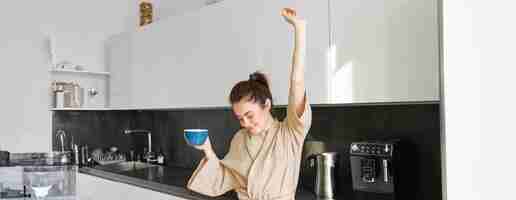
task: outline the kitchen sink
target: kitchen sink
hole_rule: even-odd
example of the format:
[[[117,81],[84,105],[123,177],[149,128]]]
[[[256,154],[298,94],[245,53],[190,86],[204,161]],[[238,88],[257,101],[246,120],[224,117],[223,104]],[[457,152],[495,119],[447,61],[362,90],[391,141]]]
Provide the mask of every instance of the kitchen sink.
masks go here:
[[[142,162],[134,161],[124,161],[122,162],[109,164],[97,166],[96,168],[109,171],[131,171],[149,168],[156,167],[158,167],[158,165],[151,164]]]

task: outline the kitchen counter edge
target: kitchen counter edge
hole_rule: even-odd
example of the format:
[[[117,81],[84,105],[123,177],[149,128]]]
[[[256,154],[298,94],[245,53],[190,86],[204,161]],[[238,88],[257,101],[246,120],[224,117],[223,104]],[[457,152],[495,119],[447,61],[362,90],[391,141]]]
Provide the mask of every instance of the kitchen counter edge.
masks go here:
[[[79,168],[79,173],[93,176],[109,180],[136,186],[167,194],[190,200],[215,200],[213,199],[222,200],[236,200],[236,199],[224,197],[204,197],[191,191],[186,189],[186,188],[170,185],[160,183],[128,176],[120,174],[109,172],[102,170],[86,167]]]

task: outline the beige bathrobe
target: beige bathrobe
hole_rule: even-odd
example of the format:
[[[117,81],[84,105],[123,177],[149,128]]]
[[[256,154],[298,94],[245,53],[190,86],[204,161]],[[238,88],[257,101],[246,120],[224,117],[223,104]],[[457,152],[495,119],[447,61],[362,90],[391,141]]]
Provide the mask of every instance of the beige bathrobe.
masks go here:
[[[187,188],[196,192],[210,196],[219,196],[231,190],[236,190],[239,200],[294,200],[298,180],[302,150],[302,146],[306,135],[311,125],[311,109],[308,102],[305,100],[305,110],[301,117],[297,116],[294,106],[290,104],[287,108],[287,115],[285,120],[280,122],[274,119],[267,122],[267,127],[261,135],[254,139],[243,129],[239,130],[233,137],[228,154],[222,160],[214,159],[207,160],[206,158],[202,159],[197,168],[192,175],[188,183]]]

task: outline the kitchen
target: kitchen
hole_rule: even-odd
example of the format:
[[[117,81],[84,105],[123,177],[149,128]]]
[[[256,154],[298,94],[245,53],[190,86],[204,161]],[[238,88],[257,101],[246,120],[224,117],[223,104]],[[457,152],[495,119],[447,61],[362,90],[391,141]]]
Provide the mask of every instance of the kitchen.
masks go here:
[[[111,71],[109,77],[116,79],[117,74],[112,69],[108,69],[105,63],[109,63],[108,59],[103,50],[102,52],[104,41],[114,35],[127,32],[135,29],[133,25],[137,20],[136,12],[131,12],[134,10],[138,10],[133,7],[136,5],[130,5],[125,2],[121,3],[118,1],[111,2],[89,1],[78,1],[54,3],[50,3],[47,5],[37,3],[37,6],[28,6],[31,4],[27,1],[18,1],[14,2],[9,2],[2,11],[3,19],[16,19],[5,23],[8,27],[2,32],[2,37],[7,39],[1,39],[7,43],[7,47],[2,47],[2,54],[10,56],[3,57],[1,62],[3,66],[11,67],[15,70],[9,70],[2,78],[4,91],[12,91],[11,95],[17,98],[7,100],[4,104],[4,114],[1,115],[4,121],[8,121],[11,123],[6,123],[4,129],[8,130],[0,136],[0,149],[15,152],[47,152],[54,148],[51,144],[55,143],[53,135],[56,133],[56,129],[52,126],[54,123],[52,115],[56,113],[63,116],[72,115],[77,112],[49,111],[50,99],[48,93],[48,88],[50,80],[55,76],[60,76],[58,75],[49,73],[50,60],[49,57],[53,57],[48,52],[50,41],[57,41],[57,45],[61,44],[64,46],[58,46],[56,51],[58,56],[68,57],[71,60],[86,60],[82,63],[87,70],[104,72],[105,71]],[[101,115],[108,119],[117,118],[122,115],[126,115],[127,118],[114,123],[119,123],[123,126],[124,120],[130,121],[134,119],[136,124],[149,125],[147,126],[153,130],[157,129],[154,124],[164,120],[167,125],[170,119],[170,124],[175,124],[178,126],[195,126],[200,122],[192,121],[175,121],[173,120],[205,118],[200,123],[208,123],[207,126],[210,126],[210,130],[223,133],[215,130],[226,130],[226,125],[223,126],[218,124],[211,125],[207,122],[211,120],[210,116],[228,116],[229,114],[223,109],[217,110],[218,105],[225,105],[226,96],[228,92],[220,91],[221,88],[230,88],[224,85],[228,83],[226,82],[220,82],[220,85],[215,85],[214,88],[218,88],[219,90],[208,91],[208,96],[213,97],[211,100],[199,100],[199,102],[192,101],[185,97],[176,98],[165,95],[148,93],[145,92],[154,92],[145,88],[161,88],[159,80],[166,80],[166,77],[158,76],[158,81],[149,83],[146,85],[135,79],[128,82],[137,85],[133,86],[134,90],[122,90],[122,94],[126,92],[134,93],[127,99],[131,100],[127,102],[120,101],[124,99],[119,97],[120,108],[125,108],[127,112],[123,111],[117,112],[108,112],[104,113],[100,112],[94,113],[99,110],[100,110],[98,104],[102,105],[102,98],[98,98],[94,97],[93,100],[84,103],[91,105],[91,108],[82,108],[85,109],[90,109],[94,111],[87,113],[92,115],[83,117],[92,117],[92,120],[95,120],[94,115]],[[374,107],[374,112],[365,112],[369,114],[363,114],[361,120],[358,122],[352,121],[358,128],[371,125],[371,123],[375,124],[373,128],[378,132],[371,132],[371,134],[380,133],[380,128],[384,128],[390,124],[394,124],[392,128],[396,128],[395,124],[402,123],[391,118],[392,115],[403,115],[401,113],[408,113],[398,109],[398,114],[394,111],[389,109],[394,107],[383,107]],[[288,62],[284,58],[288,56],[279,56],[280,60],[276,60],[275,57],[276,51],[268,52],[263,50],[252,55],[257,55],[256,59],[251,57],[248,61],[254,65],[245,67],[249,67],[249,69],[242,69],[242,71],[238,71],[236,77],[228,77],[227,81],[235,81],[231,78],[237,78],[246,77],[241,74],[246,74],[248,70],[254,69],[258,66],[270,67],[269,70],[273,70],[272,66],[283,65]],[[158,17],[156,20],[156,26],[153,24],[149,25],[149,29],[145,30],[135,37],[142,37],[146,34],[150,35],[154,34],[167,33],[164,31],[157,31],[153,32],[153,30],[158,30],[161,28],[159,13],[166,13],[168,7],[168,14],[163,14],[163,21],[173,20],[171,16],[175,13],[181,13],[180,11],[174,10],[182,6],[175,6],[167,7],[165,6],[159,7],[159,1],[156,1],[156,13]],[[323,116],[333,120],[330,116],[347,119],[348,118],[354,119],[344,111],[337,112],[330,106],[329,108],[325,107],[321,107],[321,114],[316,118],[316,111],[314,108],[314,121],[319,119],[321,122],[319,126],[324,127],[328,124],[323,124],[324,121]],[[257,42],[254,44],[246,43],[242,46],[250,46],[257,47],[254,49],[266,49],[269,42],[265,42],[270,39],[272,43],[279,43],[277,52],[283,53],[288,52],[289,46],[280,46],[288,39],[276,39],[280,42],[272,41],[276,38],[268,38],[273,36],[267,36],[263,43]],[[365,108],[363,104],[347,104],[361,108],[368,109],[370,101],[366,98],[376,97],[374,95],[370,96],[375,92],[384,90],[375,90],[374,85],[373,85],[371,90],[364,89],[356,92],[372,91],[373,93],[358,93],[357,98],[362,97],[361,102],[367,102]],[[308,90],[314,98],[313,103],[318,104],[317,102],[323,102],[324,93],[320,94],[318,92],[325,90],[310,89],[310,87],[317,88],[320,86],[316,85],[309,85]],[[458,174],[461,174],[463,169],[454,164],[454,167],[442,169],[455,169],[452,172],[448,171],[448,187],[451,187],[451,183],[456,179],[450,179]],[[309,70],[314,70],[307,67],[307,77],[310,73],[314,78],[306,81],[314,80],[312,82],[319,83],[316,78],[324,78],[324,76],[320,74],[325,72],[324,71],[318,70],[310,72]],[[188,154],[184,154],[184,157],[178,156],[173,156],[166,160],[169,162],[175,158],[182,158],[182,160],[192,159],[196,159],[201,155],[196,155],[193,153]],[[464,146],[465,144],[456,140],[449,140],[453,138],[448,135],[447,134],[446,147],[451,148],[450,143],[454,146]],[[424,62],[424,64],[434,63],[435,67],[433,70],[438,73],[439,65],[441,61],[438,60],[439,52],[436,52],[433,56],[437,59],[428,62]],[[288,38],[287,30],[276,24],[271,24],[278,27],[272,27],[273,31],[278,31],[284,38]],[[184,10],[190,13],[195,13],[196,7],[201,7],[202,4],[198,3],[198,5],[187,5],[183,5]],[[448,97],[444,98],[438,98],[438,99],[452,102],[445,107],[449,108],[454,108],[450,105],[461,107],[464,102],[453,104],[453,99]],[[148,45],[160,47],[157,43],[169,40],[169,38],[155,40],[148,43],[143,42],[143,45]],[[452,86],[454,82],[448,80],[449,78],[454,76],[453,71],[451,71],[450,75],[446,75],[449,69],[445,69],[444,72],[446,79],[443,81]],[[283,86],[286,85],[281,82],[281,79],[273,79],[273,86],[278,86],[278,90],[284,90]],[[453,11],[461,11],[461,6],[450,3],[449,7],[457,10],[445,10],[445,13],[456,13]],[[142,60],[137,60],[146,65],[150,63],[144,63],[153,60],[152,55],[142,55]],[[335,131],[339,131],[339,129],[344,129],[348,132],[353,132],[353,127],[340,126],[336,125],[329,125],[335,127]],[[100,88],[99,97],[106,94],[106,90],[102,90],[102,84],[99,84],[92,88]],[[443,165],[453,163],[457,163],[456,159],[450,160],[450,154],[446,158],[447,162],[440,163]],[[307,15],[307,20],[312,16],[319,16],[320,18],[311,19],[314,21],[318,20],[325,21],[322,15],[311,14],[313,15]],[[338,4],[332,4],[333,8],[338,8],[344,12],[350,8],[345,6],[339,7]],[[191,115],[177,118],[169,117],[163,117],[163,115]],[[329,137],[333,136],[340,137],[337,132],[330,132],[324,137]],[[403,116],[415,121],[421,118],[411,118],[419,115],[415,114],[413,115]],[[461,80],[467,79],[461,74],[455,74],[455,78]],[[385,5],[382,5],[376,8],[375,12],[381,13]],[[177,110],[177,106],[181,108],[191,109],[194,111],[188,113],[183,110]],[[121,132],[123,127],[120,130],[115,128],[118,125],[113,125],[112,133]],[[446,194],[445,191],[449,193],[454,191],[455,188],[444,189],[442,196]],[[377,73],[370,76],[373,76],[372,80],[377,80],[382,77]],[[431,96],[441,95],[438,89],[434,91],[435,90],[429,89],[433,91]],[[315,45],[311,45],[317,47],[316,44],[323,44],[323,41],[318,41],[315,39],[307,42],[313,41]],[[338,26],[333,29],[336,33],[337,38],[340,34],[337,32],[342,31]],[[272,72],[273,76],[280,76],[286,72]],[[101,82],[107,77],[104,75],[100,75],[97,80]],[[278,100],[280,106],[285,97],[279,95]],[[312,59],[312,62],[317,63],[325,62],[325,60]],[[411,112],[416,113],[426,113],[421,111],[417,111],[417,109],[421,109],[426,110],[423,108],[416,108]],[[398,95],[407,94],[399,91],[396,91],[390,94]],[[377,60],[378,63],[371,63],[374,64],[380,64],[389,59],[384,58],[383,60]],[[193,94],[192,98],[198,100],[201,96],[198,94]],[[416,85],[414,88],[428,86],[432,87],[434,85]],[[173,106],[165,104],[168,102],[175,102],[178,104]],[[132,112],[127,110],[133,105],[136,111]],[[386,98],[382,100],[389,102],[391,101],[396,102],[396,100]],[[209,52],[201,52],[203,56],[209,57]],[[234,129],[235,125],[230,122],[227,126]],[[105,110],[117,109],[112,103],[111,108],[106,108]],[[154,112],[152,109],[158,109],[160,108],[167,108],[163,110]],[[323,23],[314,23],[313,26],[323,26]],[[216,111],[210,112],[202,109],[204,108],[208,110],[213,108]],[[217,6],[217,2],[213,2],[210,2],[211,6]],[[470,148],[477,149],[478,147],[472,144],[471,144]],[[353,44],[349,41],[344,40],[344,44]],[[257,26],[260,27],[266,26],[263,22]],[[16,90],[13,91],[13,83],[16,83]],[[303,8],[303,4],[299,3],[295,5]],[[436,2],[434,7],[438,12],[438,5]],[[322,6],[317,6],[316,4],[315,9],[322,9]],[[175,43],[179,43],[176,39],[170,38]],[[192,73],[192,71],[184,71],[184,74]],[[454,19],[452,18],[444,18],[444,22],[448,22],[447,19]],[[165,28],[160,30],[173,31],[173,29],[167,30],[165,25]],[[453,35],[446,35],[449,33],[444,31],[445,36],[455,36]],[[327,28],[316,29],[318,30],[330,30]],[[358,136],[363,136],[361,132],[357,132]],[[59,42],[59,40],[64,38],[65,42]],[[370,53],[378,53],[375,55],[382,55],[379,53],[374,51]],[[178,93],[184,92],[180,87]],[[436,111],[435,106],[429,110]],[[354,63],[355,66],[360,66],[360,63]],[[346,110],[347,105],[340,108]],[[224,152],[225,149],[220,149],[220,153]],[[214,48],[206,50],[213,52]],[[175,140],[171,142],[179,142],[182,140]],[[457,156],[456,158],[460,160],[462,156]],[[162,7],[166,11],[159,11]],[[358,12],[355,16],[360,14],[365,12]],[[453,91],[460,93],[460,89]],[[453,93],[447,93],[452,97],[453,97]],[[155,96],[149,100],[148,96]],[[166,127],[164,128],[174,129],[174,127]],[[251,12],[260,12],[259,9]],[[49,39],[48,35],[52,36],[53,39]],[[244,39],[243,37],[244,42],[252,42]],[[310,66],[310,57],[307,66]],[[337,64],[341,65],[346,64],[345,62]],[[11,8],[24,8],[19,10]],[[357,28],[362,28],[359,26],[351,26]],[[117,97],[109,99],[114,101]],[[439,81],[437,77],[434,77],[436,81]],[[394,82],[392,86],[396,86],[396,82]],[[409,93],[412,94],[417,95],[420,93]],[[429,105],[423,103],[423,107]],[[141,109],[137,108],[146,108],[151,110]],[[356,123],[368,123],[362,125]],[[68,133],[74,133],[71,129]],[[216,145],[222,148],[224,145]],[[386,43],[384,48],[389,47]],[[384,67],[382,72],[387,71]],[[121,13],[118,15],[112,14],[114,13]],[[80,58],[85,55],[90,55],[90,57],[87,56]],[[178,84],[174,82],[171,79],[171,83]],[[212,113],[216,113],[220,111],[219,115]],[[380,121],[374,121],[375,119],[380,119]],[[358,85],[365,83],[358,82]],[[421,127],[414,124],[414,127]],[[309,13],[309,10],[305,11],[305,13]],[[253,36],[243,34],[243,36]],[[73,39],[67,39],[67,37],[71,37]],[[136,72],[141,75],[141,71]],[[168,90],[165,86],[163,90]],[[242,22],[235,21],[237,24]],[[213,34],[222,33],[220,32],[216,32]],[[144,70],[145,69],[139,68],[138,70]],[[88,43],[83,41],[87,39]],[[130,78],[135,76],[126,76]],[[360,99],[354,102],[360,102]],[[360,112],[358,109],[354,112]],[[185,123],[182,125],[177,125],[177,124]],[[161,144],[165,146],[170,144]],[[310,2],[311,5],[316,3]],[[460,21],[455,23],[461,24]],[[366,28],[362,27],[365,30],[369,30]],[[312,51],[317,52],[317,49],[316,49]],[[403,83],[401,80],[398,84]],[[388,94],[383,96],[389,97]],[[141,127],[132,127],[135,128],[143,128]],[[324,132],[319,135],[323,136]],[[448,5],[446,1],[444,5]],[[368,33],[372,33],[370,29]],[[210,56],[215,56],[218,54],[215,54]],[[129,73],[127,70],[123,72]],[[421,96],[417,97],[421,100]],[[23,102],[19,100],[23,98]],[[467,125],[465,128],[469,130]],[[347,191],[350,187],[346,187]],[[325,1],[325,6],[328,6]],[[301,8],[301,13],[304,13]],[[82,48],[77,48],[78,45]],[[435,104],[430,104],[431,107]],[[21,15],[25,17],[18,17]],[[365,80],[363,78],[358,80]],[[442,184],[444,188],[446,185]],[[172,75],[175,78],[179,78],[177,77]],[[20,14],[21,11],[24,14]],[[194,17],[191,14],[190,17]],[[438,26],[437,20],[435,20]],[[327,38],[330,36],[324,36]],[[278,112],[282,112],[280,109]],[[445,113],[439,113],[442,115]],[[368,120],[374,120],[368,122]],[[451,122],[447,122],[448,125]],[[448,133],[451,131],[445,131]],[[161,134],[158,131],[157,134]],[[457,7],[452,7],[454,5]],[[454,26],[449,26],[454,28]],[[152,27],[157,27],[156,29]],[[28,69],[23,69],[24,67]],[[108,88],[108,86],[103,87]],[[194,105],[189,105],[191,103]],[[392,119],[392,121],[387,120]]]

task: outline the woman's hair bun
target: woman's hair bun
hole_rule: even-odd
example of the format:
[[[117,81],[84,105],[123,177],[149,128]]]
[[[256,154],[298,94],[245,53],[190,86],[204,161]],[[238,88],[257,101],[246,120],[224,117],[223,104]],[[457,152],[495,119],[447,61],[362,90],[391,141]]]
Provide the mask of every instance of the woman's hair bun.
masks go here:
[[[244,80],[237,83],[232,89],[229,96],[229,100],[232,105],[247,97],[248,101],[256,102],[263,106],[265,106],[268,99],[270,102],[270,106],[274,106],[271,92],[269,87],[269,83],[267,77],[261,72],[255,72],[250,74],[248,80]]]
[[[269,84],[267,79],[265,75],[265,74],[262,73],[257,71],[258,72],[255,72],[249,75],[249,81],[255,81],[266,86],[267,89],[269,89]]]
[[[257,78],[256,72],[249,75],[249,80],[256,80]]]

